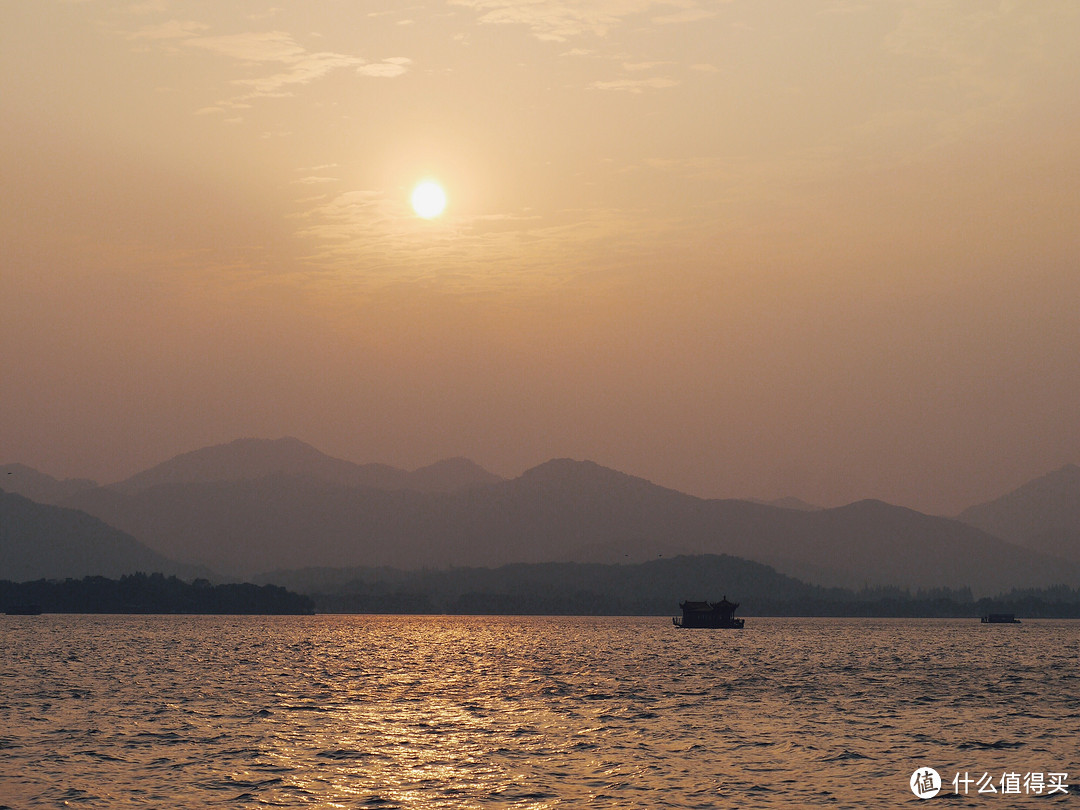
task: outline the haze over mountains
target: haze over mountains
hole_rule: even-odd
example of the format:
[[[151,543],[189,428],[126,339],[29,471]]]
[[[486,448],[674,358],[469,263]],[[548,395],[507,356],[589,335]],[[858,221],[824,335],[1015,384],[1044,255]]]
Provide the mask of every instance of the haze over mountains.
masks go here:
[[[0,465],[0,489],[16,493],[39,503],[56,503],[77,492],[99,486],[97,482],[89,479],[59,479],[19,463]]]
[[[22,581],[42,578],[51,579],[78,578],[90,574],[113,577],[140,572],[158,572],[188,578],[205,575],[205,571],[193,566],[179,564],[148,548],[133,537],[82,511],[38,503],[15,493],[0,491],[0,579]]]
[[[248,481],[278,475],[306,478],[351,487],[368,487],[387,490],[413,490],[427,492],[451,491],[470,485],[500,481],[500,477],[463,458],[447,459],[411,472],[384,464],[359,464],[332,457],[297,439],[288,437],[276,440],[243,439],[182,454],[109,487],[122,493],[133,493],[164,484],[213,483],[224,481]]]
[[[1034,480],[991,502],[971,507],[960,514],[958,519],[1002,538],[1034,550],[1080,562],[1080,467],[1070,464]]]
[[[264,571],[309,567],[388,566],[411,568],[554,562],[637,563],[682,554],[729,554],[769,565],[783,574],[827,586],[971,587],[979,595],[1017,587],[1080,583],[1075,539],[1057,546],[1057,557],[1037,549],[1046,532],[1016,530],[1004,539],[988,505],[965,512],[963,521],[931,516],[877,501],[863,501],[833,509],[816,509],[797,503],[780,506],[745,501],[700,499],[588,462],[557,458],[507,481],[462,458],[409,472],[385,465],[360,465],[330,457],[296,439],[267,440],[245,439],[184,454],[111,486],[51,481],[17,468],[3,478],[9,489],[29,481],[51,502],[85,512],[127,533],[159,554],[183,564],[205,566],[228,576],[249,577]],[[1068,504],[1080,502],[1080,489],[1067,469],[1060,477],[1061,519],[1051,529],[1068,529]],[[1018,515],[1031,500],[1013,498]]]

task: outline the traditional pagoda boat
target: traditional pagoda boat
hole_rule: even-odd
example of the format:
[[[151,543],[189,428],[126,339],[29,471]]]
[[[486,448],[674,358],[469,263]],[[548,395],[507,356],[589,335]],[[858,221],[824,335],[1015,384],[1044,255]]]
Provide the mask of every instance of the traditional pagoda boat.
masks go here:
[[[728,601],[725,595],[721,601],[712,603],[707,602],[687,601],[680,603],[680,608],[683,613],[682,617],[672,617],[674,627],[684,628],[725,629],[740,629],[744,627],[744,620],[734,618],[734,612],[740,605]]]
[[[1000,624],[1005,623],[1020,623],[1020,621],[1015,618],[1015,614],[1007,613],[991,613],[981,617],[981,622],[984,623]]]

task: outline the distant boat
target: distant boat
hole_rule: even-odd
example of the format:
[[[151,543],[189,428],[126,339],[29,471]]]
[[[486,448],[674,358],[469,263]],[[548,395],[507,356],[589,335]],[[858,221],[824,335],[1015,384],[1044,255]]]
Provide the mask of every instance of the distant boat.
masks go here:
[[[734,611],[740,605],[727,601],[726,594],[720,602],[711,603],[707,602],[687,601],[680,603],[680,608],[683,612],[682,617],[672,617],[673,626],[680,628],[727,629],[740,629],[744,627],[744,620],[734,618]]]
[[[981,617],[981,622],[984,623],[1000,624],[1005,623],[1020,623],[1020,620],[1015,618],[1015,614],[1009,613],[992,613]]]
[[[30,616],[41,615],[43,611],[41,605],[32,604],[27,605],[16,605],[7,607],[5,611],[6,615],[13,615]]]

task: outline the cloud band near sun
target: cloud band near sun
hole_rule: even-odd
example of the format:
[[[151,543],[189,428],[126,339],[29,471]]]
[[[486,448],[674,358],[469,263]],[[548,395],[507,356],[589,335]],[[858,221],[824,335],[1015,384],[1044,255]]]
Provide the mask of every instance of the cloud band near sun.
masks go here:
[[[256,31],[219,35],[205,35],[210,26],[199,22],[173,20],[169,22],[146,26],[128,35],[129,39],[175,49],[178,45],[184,48],[207,52],[234,61],[238,69],[250,74],[232,79],[232,85],[248,88],[247,92],[218,102],[214,107],[203,107],[202,111],[242,106],[244,102],[260,97],[273,97],[290,94],[294,88],[308,84],[340,69],[352,68],[358,76],[372,78],[395,78],[407,73],[412,59],[400,56],[374,61],[352,54],[311,50],[303,45],[291,34],[281,31]]]

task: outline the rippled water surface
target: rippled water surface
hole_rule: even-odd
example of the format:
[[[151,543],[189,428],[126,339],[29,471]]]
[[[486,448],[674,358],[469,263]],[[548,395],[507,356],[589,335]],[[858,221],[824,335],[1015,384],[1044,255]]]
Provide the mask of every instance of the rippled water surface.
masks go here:
[[[996,627],[972,621],[749,619],[745,631],[675,630],[667,619],[450,617],[159,617],[43,616],[0,618],[0,804],[9,807],[343,807],[347,808],[588,807],[650,808],[923,806],[907,784],[916,765],[932,765],[948,783],[955,773],[1068,772],[1069,793],[1049,796],[955,795],[951,783],[930,806],[1080,805],[1080,622],[1046,621]]]

